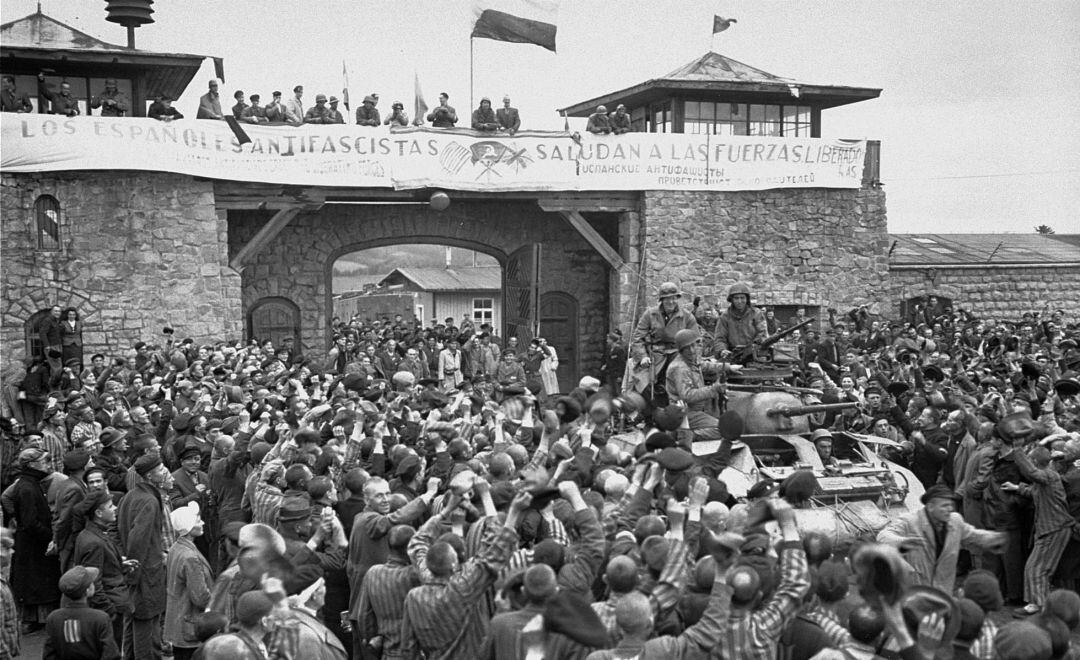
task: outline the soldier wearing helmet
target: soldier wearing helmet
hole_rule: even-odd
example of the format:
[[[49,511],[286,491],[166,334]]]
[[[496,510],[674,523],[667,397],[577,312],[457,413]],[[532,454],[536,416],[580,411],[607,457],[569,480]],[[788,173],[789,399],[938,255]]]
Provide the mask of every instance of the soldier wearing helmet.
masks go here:
[[[693,315],[679,306],[678,300],[681,296],[677,286],[671,282],[665,282],[657,289],[658,305],[645,311],[636,325],[631,342],[631,374],[626,389],[642,392],[651,386],[651,395],[654,405],[663,406],[668,404],[668,398],[665,390],[666,382],[666,369],[677,353],[675,334],[684,329],[697,330],[698,324]]]
[[[682,329],[675,334],[675,343],[678,353],[671,361],[666,373],[666,390],[671,403],[682,401],[687,408],[687,420],[696,440],[721,441],[723,437],[718,429],[718,420],[720,413],[720,401],[724,387],[723,379],[707,387],[704,382],[704,371],[718,372],[725,371],[724,365],[709,361],[702,362],[703,341],[698,329]],[[737,366],[727,370],[738,371]]]
[[[744,283],[738,283],[731,286],[727,298],[730,305],[721,315],[717,323],[713,350],[722,358],[730,357],[734,348],[740,346],[747,346],[767,337],[765,316],[759,310],[751,306],[751,294],[749,286]]]

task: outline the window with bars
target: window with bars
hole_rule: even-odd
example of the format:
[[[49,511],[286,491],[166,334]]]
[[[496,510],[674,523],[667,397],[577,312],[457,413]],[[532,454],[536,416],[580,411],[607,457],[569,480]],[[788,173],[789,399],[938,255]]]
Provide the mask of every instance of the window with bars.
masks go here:
[[[41,195],[35,200],[34,208],[37,236],[37,248],[41,250],[52,251],[60,249],[61,245],[60,239],[61,233],[61,212],[60,205],[57,199],[50,195]]]

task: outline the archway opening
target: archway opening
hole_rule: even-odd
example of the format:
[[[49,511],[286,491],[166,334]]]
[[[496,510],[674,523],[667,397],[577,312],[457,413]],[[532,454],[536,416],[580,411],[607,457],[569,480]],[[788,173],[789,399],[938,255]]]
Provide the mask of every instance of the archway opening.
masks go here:
[[[450,325],[460,328],[469,323],[478,334],[485,324],[499,336],[503,322],[503,268],[495,256],[463,247],[428,243],[402,243],[374,247],[342,254],[332,264],[332,326],[354,323],[369,325],[373,322],[402,322],[410,327],[431,328]]]

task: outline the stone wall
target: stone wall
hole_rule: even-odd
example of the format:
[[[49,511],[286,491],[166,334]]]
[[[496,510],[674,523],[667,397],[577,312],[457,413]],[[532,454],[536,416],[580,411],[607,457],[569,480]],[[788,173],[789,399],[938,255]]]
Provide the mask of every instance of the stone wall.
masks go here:
[[[717,298],[723,306],[727,288],[738,280],[751,284],[755,304],[804,305],[814,314],[817,307],[868,305],[875,311],[887,308],[888,252],[884,190],[866,186],[857,190],[801,189],[729,192],[691,192],[645,191],[643,200],[644,236],[643,280],[647,290],[643,300],[652,305],[655,288],[663,281],[673,281],[681,287],[689,301],[696,295]]]
[[[87,358],[98,351],[120,356],[138,340],[155,341],[165,324],[174,327],[179,337],[191,337],[198,341],[240,336],[240,277],[227,266],[226,224],[215,211],[213,184],[182,175],[122,172],[81,172],[77,173],[3,174],[0,202],[3,241],[0,256],[0,292],[4,367],[26,357],[25,321],[35,313],[56,304],[78,308],[84,324],[84,351]],[[61,207],[61,244],[59,250],[39,250],[34,200],[45,194],[55,196]]]
[[[590,372],[598,368],[608,323],[610,268],[600,255],[558,214],[542,212],[534,202],[454,202],[448,210],[439,213],[426,205],[326,205],[318,212],[299,213],[243,270],[243,307],[245,316],[258,301],[266,297],[286,297],[299,307],[301,340],[305,350],[316,354],[327,349],[329,318],[327,313],[331,308],[331,268],[337,258],[350,252],[383,245],[410,243],[432,243],[469,248],[490,254],[503,262],[512,252],[531,243],[542,243],[540,292],[564,292],[577,300],[579,311],[578,325],[580,338],[579,369]],[[269,212],[229,211],[229,252],[234,255],[273,214]]]
[[[1080,267],[1073,266],[1055,267],[1013,267],[1001,265],[986,267],[962,268],[893,267],[890,273],[889,292],[895,304],[891,311],[893,315],[897,314],[902,301],[929,294],[937,295],[952,300],[953,306],[971,310],[978,317],[1007,320],[1017,319],[1026,311],[1041,311],[1045,308],[1066,310],[1068,321],[1073,322],[1080,316]]]

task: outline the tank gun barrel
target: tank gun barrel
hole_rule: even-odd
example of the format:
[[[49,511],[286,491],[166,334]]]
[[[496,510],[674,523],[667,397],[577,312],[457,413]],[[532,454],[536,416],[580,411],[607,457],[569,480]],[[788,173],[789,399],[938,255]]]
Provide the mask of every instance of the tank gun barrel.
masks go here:
[[[838,411],[859,406],[858,402],[845,402],[843,403],[817,404],[798,406],[781,406],[774,408],[768,410],[766,414],[770,416],[781,416],[790,417],[822,413],[832,411]]]

